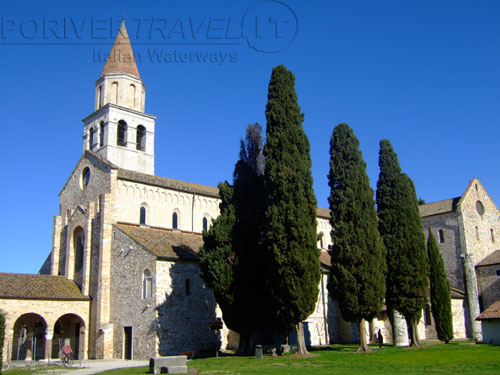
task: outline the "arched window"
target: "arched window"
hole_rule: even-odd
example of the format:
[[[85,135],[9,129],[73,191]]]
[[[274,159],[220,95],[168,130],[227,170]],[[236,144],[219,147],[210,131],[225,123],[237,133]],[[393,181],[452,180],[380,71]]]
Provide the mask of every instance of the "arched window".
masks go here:
[[[113,82],[112,84],[111,97],[111,103],[118,104],[118,84],[117,82]]]
[[[205,217],[203,217],[202,226],[203,224],[203,231],[208,231],[208,219]]]
[[[129,90],[129,102],[131,107],[134,108],[135,108],[135,99],[136,89],[135,85],[131,84],[130,83]]]
[[[102,104],[102,87],[103,86],[99,85],[97,91],[97,109],[101,108]]]
[[[126,145],[127,123],[123,120],[120,120],[118,123],[117,138],[117,145],[120,146],[126,146]]]
[[[444,243],[445,242],[444,233],[442,229],[441,228],[438,232],[439,241],[440,243]]]
[[[90,128],[89,131],[89,135],[88,142],[89,140],[88,149],[91,150],[92,150],[94,143],[94,136],[95,132],[94,128]]]
[[[146,208],[145,206],[141,206],[140,211],[140,223],[141,225],[145,225],[146,223]]]
[[[190,286],[190,279],[186,279],[185,282],[185,293],[187,296],[191,295]]]
[[[174,229],[178,229],[178,216],[177,212],[174,212],[172,216],[172,228]]]
[[[145,151],[146,135],[146,129],[144,126],[140,125],[138,127],[137,125],[136,145],[136,149],[141,151]]]
[[[100,122],[99,131],[99,141],[100,147],[104,146],[104,122],[102,121]]]
[[[82,172],[82,176],[81,185],[82,189],[86,188],[88,185],[90,181],[90,171],[89,167],[85,167]]]
[[[143,289],[142,298],[144,299],[151,298],[152,296],[153,282],[153,278],[150,270],[146,269],[143,274]]]
[[[74,232],[73,236],[74,256],[74,273],[80,272],[83,266],[84,251],[85,237],[85,233],[81,227],[77,227]]]

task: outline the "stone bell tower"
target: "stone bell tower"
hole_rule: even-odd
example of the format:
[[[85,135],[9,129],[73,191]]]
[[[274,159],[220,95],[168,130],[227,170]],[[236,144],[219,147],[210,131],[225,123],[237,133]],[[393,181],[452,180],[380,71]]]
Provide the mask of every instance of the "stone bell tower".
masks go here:
[[[144,113],[145,103],[145,86],[140,77],[124,21],[123,21],[100,77],[96,82],[95,99],[95,111],[84,120],[83,150],[91,150],[121,168],[154,175],[154,146],[155,116]]]

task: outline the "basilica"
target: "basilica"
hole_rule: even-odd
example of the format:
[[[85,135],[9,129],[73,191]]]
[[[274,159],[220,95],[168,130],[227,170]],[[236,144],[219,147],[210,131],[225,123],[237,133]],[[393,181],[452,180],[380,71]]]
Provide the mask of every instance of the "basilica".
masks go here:
[[[58,357],[63,347],[69,344],[78,358],[101,358],[144,359],[154,356],[178,354],[187,351],[211,351],[218,347],[229,350],[237,345],[237,334],[224,327],[217,333],[211,324],[223,318],[211,290],[204,285],[198,264],[198,251],[202,243],[202,233],[219,214],[218,188],[155,176],[155,116],[145,113],[145,88],[134,59],[108,59],[96,83],[94,112],[83,120],[83,152],[59,194],[59,215],[54,218],[52,248],[38,275],[0,273],[0,308],[7,313],[3,360],[47,360]],[[500,298],[500,259],[496,236],[500,234],[500,212],[478,179],[472,179],[462,196],[419,207],[425,232],[430,227],[438,240],[452,289],[455,338],[472,337],[481,340],[481,324],[474,318]],[[329,209],[317,208],[318,245],[322,272],[316,309],[305,323],[306,339],[309,345],[324,345],[336,342],[355,342],[361,333],[372,339],[375,330],[382,329],[386,341],[405,345],[405,333],[393,332],[386,311],[367,324],[365,333],[342,319],[335,301],[328,296],[326,283],[330,260],[327,250],[330,243]],[[112,56],[133,56],[133,51],[123,22],[111,51]],[[419,327],[420,337],[435,337],[430,305],[423,312]]]

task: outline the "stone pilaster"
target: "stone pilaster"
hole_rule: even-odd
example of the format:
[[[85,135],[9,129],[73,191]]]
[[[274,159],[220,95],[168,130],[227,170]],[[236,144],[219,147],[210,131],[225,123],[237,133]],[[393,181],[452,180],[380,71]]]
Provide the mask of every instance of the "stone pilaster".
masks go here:
[[[82,293],[85,297],[89,295],[90,277],[90,265],[92,246],[92,227],[93,209],[91,212],[89,206],[89,215],[87,219],[85,231],[86,235],[85,237],[84,256],[83,262],[82,287]]]
[[[55,216],[53,222],[53,231],[52,248],[51,271],[51,275],[58,275],[59,269],[60,245],[60,241],[62,224],[62,220],[61,216]]]
[[[111,193],[104,194],[102,201],[101,224],[100,242],[99,263],[99,283],[100,287],[98,291],[96,306],[97,312],[96,357],[106,359],[113,358],[113,326],[110,322],[110,298],[111,276],[111,259],[113,228],[113,224],[116,220],[115,215],[114,203],[116,187],[116,171],[113,171],[111,176],[112,184]]]
[[[461,255],[463,262],[467,299],[470,323],[473,337],[476,341],[482,341],[482,330],[481,323],[475,320],[480,313],[476,275],[475,269],[470,255],[468,251],[467,240],[465,236],[463,212],[461,206],[458,210],[458,217],[460,236],[461,248],[463,252]]]

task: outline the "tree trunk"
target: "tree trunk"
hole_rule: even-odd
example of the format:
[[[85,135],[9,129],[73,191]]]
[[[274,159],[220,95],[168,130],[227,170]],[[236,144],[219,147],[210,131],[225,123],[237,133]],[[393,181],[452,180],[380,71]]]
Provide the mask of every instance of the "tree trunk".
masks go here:
[[[418,336],[418,320],[414,319],[407,319],[407,323],[409,336],[410,342],[410,347],[415,346],[420,346],[420,344]]]
[[[308,355],[309,353],[306,347],[304,331],[303,324],[304,323],[300,322],[296,325],[297,336],[298,350],[297,354],[300,355]]]
[[[244,334],[240,333],[240,337],[238,349],[236,352],[236,355],[243,356],[253,356],[255,353],[255,347],[261,340],[261,334],[260,330],[255,330],[250,333]]]
[[[358,349],[358,352],[369,352],[370,350],[368,346],[365,331],[365,320],[363,319],[362,318],[359,322],[360,341],[360,345]]]

